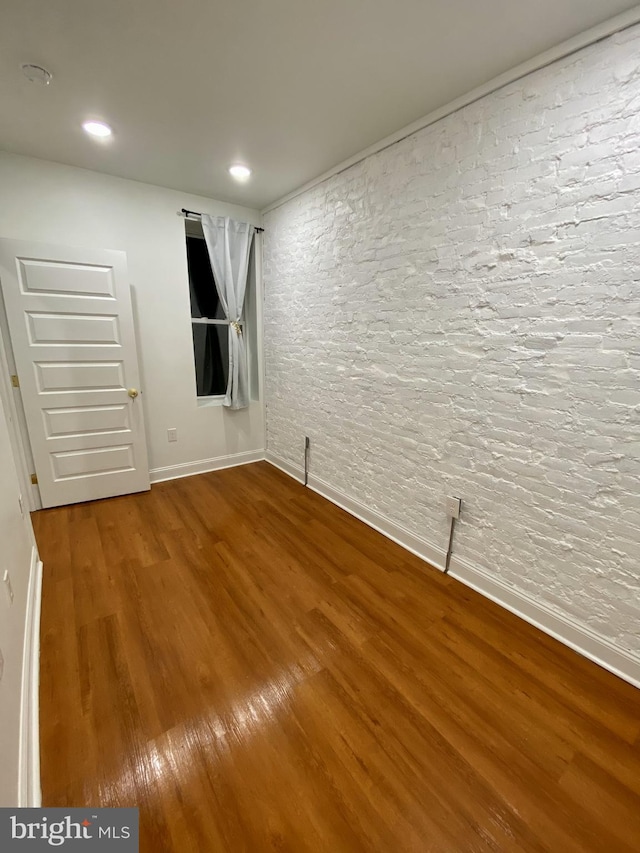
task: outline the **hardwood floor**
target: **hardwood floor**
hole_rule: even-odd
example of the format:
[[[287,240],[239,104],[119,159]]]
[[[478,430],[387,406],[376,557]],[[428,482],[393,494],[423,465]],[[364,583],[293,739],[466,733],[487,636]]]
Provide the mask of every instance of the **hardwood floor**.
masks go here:
[[[139,805],[142,851],[282,852],[325,851],[535,851],[608,853],[640,850],[640,692],[457,582],[442,574],[265,463],[159,484],[148,493],[39,512],[33,517],[44,568],[41,667],[41,734],[43,803],[48,806]]]

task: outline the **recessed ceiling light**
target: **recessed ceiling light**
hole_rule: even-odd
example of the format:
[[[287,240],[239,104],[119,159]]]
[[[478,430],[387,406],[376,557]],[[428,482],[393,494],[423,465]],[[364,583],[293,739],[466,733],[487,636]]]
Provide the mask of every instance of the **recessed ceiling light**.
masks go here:
[[[38,65],[25,63],[21,65],[21,70],[30,82],[42,85],[50,85],[53,75],[46,69]]]
[[[87,133],[95,137],[104,138],[108,137],[112,135],[112,129],[105,123],[97,121],[85,121],[82,126]]]
[[[251,169],[244,165],[239,164],[235,164],[230,166],[228,171],[236,180],[240,181],[244,181],[248,180],[251,175]]]

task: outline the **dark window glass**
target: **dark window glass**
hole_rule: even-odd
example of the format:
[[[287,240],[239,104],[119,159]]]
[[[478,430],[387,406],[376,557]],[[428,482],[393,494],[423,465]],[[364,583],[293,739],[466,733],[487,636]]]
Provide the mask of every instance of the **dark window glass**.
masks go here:
[[[215,324],[192,323],[196,373],[197,391],[197,396],[207,396],[224,395],[226,391],[228,375],[228,324]]]
[[[199,237],[186,236],[191,305],[191,315],[195,318],[224,319],[224,313],[219,301],[205,241]]]
[[[225,395],[228,376],[228,324],[201,323],[192,323],[197,392],[198,397]],[[187,235],[186,240],[192,319],[224,320],[224,313],[219,301],[205,241],[201,238]]]

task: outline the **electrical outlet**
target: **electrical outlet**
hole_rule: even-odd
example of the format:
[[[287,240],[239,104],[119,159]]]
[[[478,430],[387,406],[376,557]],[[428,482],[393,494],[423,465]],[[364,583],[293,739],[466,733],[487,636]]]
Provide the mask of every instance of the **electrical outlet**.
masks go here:
[[[450,496],[446,498],[446,507],[447,515],[451,518],[459,518],[461,510],[461,504],[462,502],[460,498]]]
[[[177,428],[169,428],[167,431],[168,442],[177,442],[178,438],[177,437]]]
[[[13,604],[14,598],[14,594],[12,588],[9,572],[8,570],[4,570],[3,580],[5,584],[10,604]]]

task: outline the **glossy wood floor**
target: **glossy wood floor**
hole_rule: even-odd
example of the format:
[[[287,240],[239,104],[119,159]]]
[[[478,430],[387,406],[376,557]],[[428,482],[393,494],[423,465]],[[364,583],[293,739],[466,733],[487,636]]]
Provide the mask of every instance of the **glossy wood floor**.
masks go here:
[[[268,465],[262,463],[154,486],[150,493],[40,512],[33,517],[44,566],[41,696],[43,802],[49,806],[139,805],[142,851],[302,852],[307,851],[536,851],[609,853],[640,850],[640,692],[453,580],[446,577]]]

